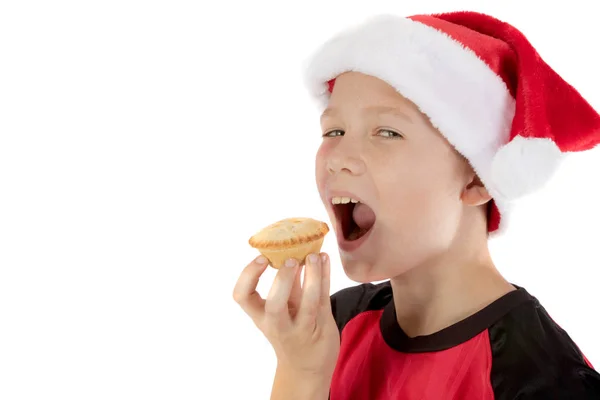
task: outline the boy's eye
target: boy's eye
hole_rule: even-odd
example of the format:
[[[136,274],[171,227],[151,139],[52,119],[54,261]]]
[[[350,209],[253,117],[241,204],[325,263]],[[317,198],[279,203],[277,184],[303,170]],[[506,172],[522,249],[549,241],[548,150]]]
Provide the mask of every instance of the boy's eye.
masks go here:
[[[398,138],[402,138],[404,137],[400,134],[392,130],[386,129],[380,129],[377,134],[385,138],[395,139]],[[335,129],[336,130],[331,130],[326,132],[323,136],[324,137],[333,137],[344,136],[345,132],[343,130]]]
[[[332,130],[327,132],[323,134],[323,137],[333,137],[342,136],[346,133],[342,130],[339,130],[335,129],[337,130]]]
[[[394,131],[387,129],[380,129],[378,132],[379,135],[383,137],[393,139],[398,138],[402,138],[404,137],[400,134]]]

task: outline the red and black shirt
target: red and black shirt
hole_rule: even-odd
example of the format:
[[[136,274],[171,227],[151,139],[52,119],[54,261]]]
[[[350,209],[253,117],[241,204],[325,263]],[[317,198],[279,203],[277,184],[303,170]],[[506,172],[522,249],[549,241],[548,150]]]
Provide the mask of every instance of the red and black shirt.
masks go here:
[[[524,289],[519,287],[468,318],[432,335],[411,338],[406,335],[397,322],[390,282],[378,284],[364,284],[341,290],[331,297],[334,316],[341,334],[341,348],[330,391],[330,400],[448,400],[483,400],[549,399],[600,400],[600,377],[567,334],[553,321],[539,302]]]

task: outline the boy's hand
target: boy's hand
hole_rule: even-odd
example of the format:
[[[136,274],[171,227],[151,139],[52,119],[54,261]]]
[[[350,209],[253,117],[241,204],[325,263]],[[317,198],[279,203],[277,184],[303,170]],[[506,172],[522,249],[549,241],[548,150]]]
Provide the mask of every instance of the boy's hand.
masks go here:
[[[261,298],[256,289],[260,277],[267,267],[267,261],[261,256],[248,265],[241,274],[235,287],[233,295],[235,300],[252,319],[274,348],[278,361],[278,367],[301,377],[330,378],[333,373],[339,352],[340,342],[339,332],[332,314],[329,292],[330,288],[330,264],[328,255],[314,255],[316,263],[311,256],[307,257],[304,283],[300,285],[300,268],[297,261],[289,260],[293,266],[283,266],[278,271],[273,284],[266,299]]]

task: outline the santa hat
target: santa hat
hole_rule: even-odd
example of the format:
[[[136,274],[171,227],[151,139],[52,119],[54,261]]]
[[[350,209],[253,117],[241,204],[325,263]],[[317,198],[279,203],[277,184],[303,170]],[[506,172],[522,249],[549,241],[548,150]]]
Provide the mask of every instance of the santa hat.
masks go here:
[[[492,196],[493,202],[489,220],[489,233],[496,233],[505,229],[512,202],[540,188],[552,177],[565,153],[589,150],[600,142],[600,116],[575,90],[547,65],[522,33],[512,26],[486,15],[469,11],[409,17],[381,16],[340,34],[323,45],[310,61],[306,72],[307,84],[311,93],[325,108],[336,77],[344,72],[355,71],[376,77],[386,82],[415,104],[441,133],[470,163]]]

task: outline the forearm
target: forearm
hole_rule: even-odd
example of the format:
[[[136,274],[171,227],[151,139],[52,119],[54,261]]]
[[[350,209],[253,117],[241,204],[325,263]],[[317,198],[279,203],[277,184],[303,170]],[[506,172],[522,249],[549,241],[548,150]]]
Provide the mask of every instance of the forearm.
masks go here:
[[[271,395],[271,400],[328,400],[329,394],[331,380],[331,376],[320,375],[306,376],[300,375],[284,367],[279,365],[276,372]]]

